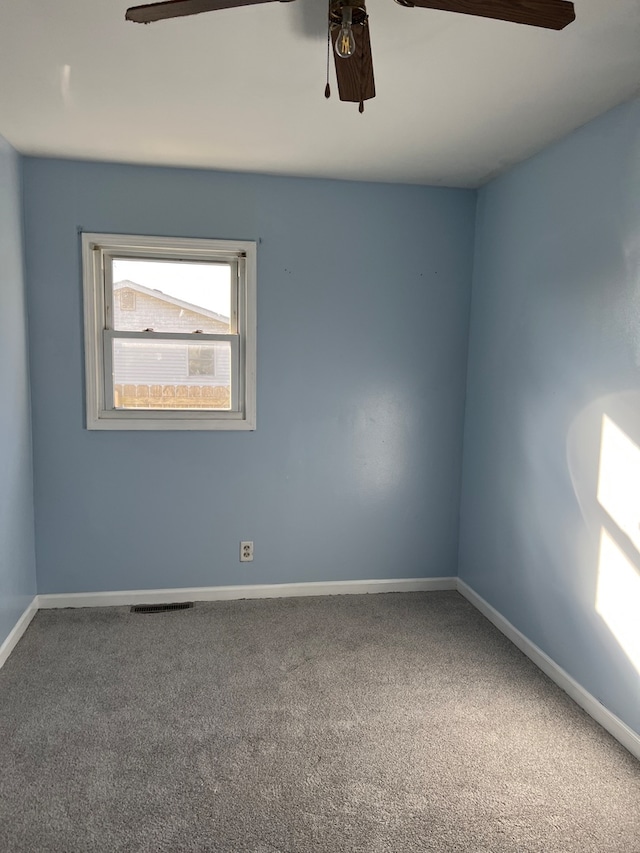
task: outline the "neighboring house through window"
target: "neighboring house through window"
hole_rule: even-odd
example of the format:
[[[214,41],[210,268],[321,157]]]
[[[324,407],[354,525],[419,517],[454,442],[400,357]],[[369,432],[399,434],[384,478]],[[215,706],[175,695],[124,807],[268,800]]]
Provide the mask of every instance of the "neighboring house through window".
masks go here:
[[[157,238],[99,234],[83,234],[87,424],[88,429],[255,429],[255,363],[256,355],[255,242]]]

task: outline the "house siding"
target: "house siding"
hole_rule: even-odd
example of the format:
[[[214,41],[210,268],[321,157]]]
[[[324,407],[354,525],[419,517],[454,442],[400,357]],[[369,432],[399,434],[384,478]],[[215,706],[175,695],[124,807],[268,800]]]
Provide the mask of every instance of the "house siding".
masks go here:
[[[114,382],[118,383],[171,385],[176,384],[199,386],[228,386],[230,382],[230,346],[224,342],[210,344],[215,349],[215,375],[202,374],[190,376],[188,368],[188,345],[166,341],[156,342],[121,341],[115,339],[113,352]]]
[[[115,284],[114,288],[113,323],[114,329],[125,331],[139,331],[149,328],[164,332],[181,332],[192,333],[197,330],[215,334],[229,334],[229,322],[227,318],[216,320],[202,313],[184,308],[166,301],[159,294],[158,298],[137,291],[132,288]],[[122,308],[129,300],[133,300],[134,310],[127,310]]]

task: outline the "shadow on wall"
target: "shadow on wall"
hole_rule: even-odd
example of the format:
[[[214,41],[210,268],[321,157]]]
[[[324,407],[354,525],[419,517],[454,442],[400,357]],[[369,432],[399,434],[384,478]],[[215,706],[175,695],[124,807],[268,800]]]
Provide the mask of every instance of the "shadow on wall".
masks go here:
[[[640,409],[640,392],[634,391],[605,397],[588,406],[574,421],[568,435],[567,456],[573,486],[592,542],[597,544],[597,562],[595,574],[595,587],[589,591],[595,611],[640,677],[640,427],[637,414]],[[640,700],[640,679],[637,693]]]

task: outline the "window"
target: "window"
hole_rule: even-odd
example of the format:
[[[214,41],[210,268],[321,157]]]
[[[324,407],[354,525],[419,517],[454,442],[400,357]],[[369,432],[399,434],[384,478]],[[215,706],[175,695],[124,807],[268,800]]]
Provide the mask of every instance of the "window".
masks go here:
[[[189,376],[215,376],[215,350],[213,346],[189,346],[188,351],[188,370]]]
[[[136,307],[136,303],[135,299],[136,295],[134,290],[128,289],[124,289],[118,294],[119,298],[119,306],[121,311],[135,311]]]
[[[86,233],[82,235],[85,330],[86,407],[88,429],[224,429],[240,430],[255,429],[256,319],[256,247],[254,242],[129,236]]]

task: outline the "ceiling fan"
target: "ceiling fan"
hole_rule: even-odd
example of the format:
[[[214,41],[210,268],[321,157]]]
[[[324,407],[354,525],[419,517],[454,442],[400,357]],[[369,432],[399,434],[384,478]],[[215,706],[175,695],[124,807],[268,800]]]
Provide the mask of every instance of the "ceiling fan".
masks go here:
[[[340,100],[359,103],[360,113],[364,110],[363,102],[376,96],[368,19],[364,0],[329,0],[328,25],[329,38],[333,46]],[[568,0],[396,0],[401,6],[434,9],[478,16],[549,29],[560,30],[575,20],[574,4]],[[205,12],[275,1],[273,0],[164,0],[127,9],[125,18],[130,21],[147,24],[159,20],[192,15]],[[329,98],[330,90],[328,79],[325,94]]]

